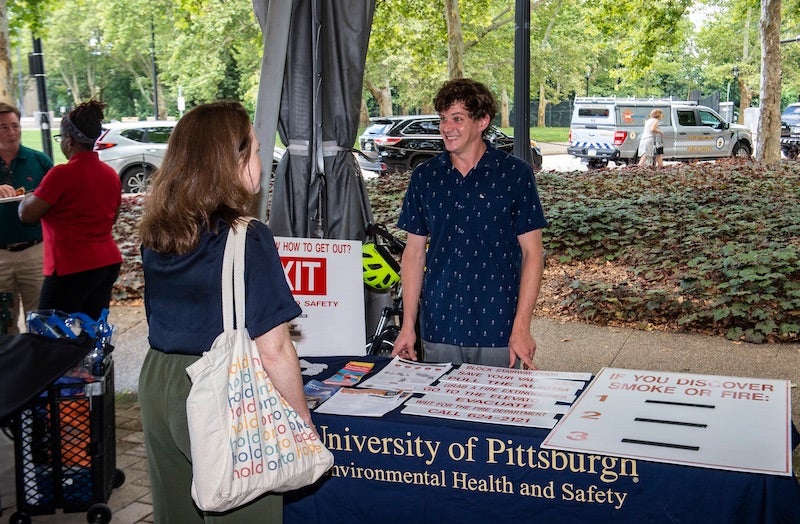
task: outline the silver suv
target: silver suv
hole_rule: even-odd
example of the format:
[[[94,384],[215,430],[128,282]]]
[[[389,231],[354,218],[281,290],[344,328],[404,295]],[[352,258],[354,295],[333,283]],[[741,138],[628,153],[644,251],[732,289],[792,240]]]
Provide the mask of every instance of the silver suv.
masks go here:
[[[149,177],[160,166],[167,147],[169,137],[176,123],[175,121],[139,121],[129,122],[104,124],[104,131],[95,143],[94,150],[98,152],[99,158],[116,170],[120,177],[124,193],[140,193],[145,191]]]

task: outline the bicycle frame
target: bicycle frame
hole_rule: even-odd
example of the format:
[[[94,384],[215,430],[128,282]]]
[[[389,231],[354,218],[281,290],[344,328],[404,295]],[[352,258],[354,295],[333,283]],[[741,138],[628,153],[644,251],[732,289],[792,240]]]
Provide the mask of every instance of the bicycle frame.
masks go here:
[[[399,332],[403,317],[402,296],[402,282],[399,282],[388,292],[394,294],[391,305],[384,307],[372,335],[367,338],[366,351],[368,355],[377,355],[390,354],[394,346],[394,342]],[[406,244],[393,235],[381,224],[370,224],[367,228],[367,235],[374,238],[377,243],[380,239],[393,255],[401,256]]]

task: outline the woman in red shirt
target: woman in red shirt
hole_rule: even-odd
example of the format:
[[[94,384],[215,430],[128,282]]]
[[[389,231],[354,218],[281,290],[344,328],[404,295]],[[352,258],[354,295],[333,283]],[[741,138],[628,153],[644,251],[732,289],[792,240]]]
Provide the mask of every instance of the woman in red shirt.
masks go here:
[[[121,201],[121,185],[118,175],[111,167],[99,160],[97,153],[93,151],[94,142],[101,135],[104,103],[92,100],[76,106],[61,122],[60,147],[69,162],[54,167],[49,171],[35,191],[27,195],[18,208],[22,222],[31,223],[41,219],[44,243],[43,270],[45,277],[40,296],[39,308],[60,310],[66,313],[82,312],[96,319],[109,304],[113,285],[119,274],[122,258],[112,234]]]

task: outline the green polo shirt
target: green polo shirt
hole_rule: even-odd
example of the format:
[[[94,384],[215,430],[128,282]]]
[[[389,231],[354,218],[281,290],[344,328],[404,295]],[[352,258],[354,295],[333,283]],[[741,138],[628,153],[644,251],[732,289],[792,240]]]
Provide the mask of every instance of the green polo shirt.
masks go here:
[[[24,187],[28,192],[35,189],[53,164],[52,160],[43,153],[24,146],[20,146],[17,156],[12,160],[9,174],[9,167],[0,159],[0,183],[7,183],[10,175],[10,184],[15,188]],[[38,222],[34,225],[26,225],[21,222],[18,216],[19,201],[0,203],[0,247],[8,244],[42,239],[41,227]]]

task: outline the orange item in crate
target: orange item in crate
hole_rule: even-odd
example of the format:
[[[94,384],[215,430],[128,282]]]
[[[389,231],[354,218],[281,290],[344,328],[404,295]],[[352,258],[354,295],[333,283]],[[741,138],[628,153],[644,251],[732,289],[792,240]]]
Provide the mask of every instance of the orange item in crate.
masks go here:
[[[90,429],[90,407],[88,398],[77,400],[67,400],[59,402],[60,420],[60,429],[62,464],[66,466],[91,467],[90,440],[91,436]]]

